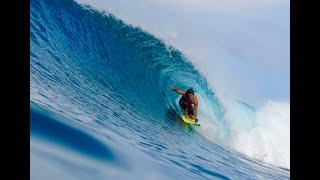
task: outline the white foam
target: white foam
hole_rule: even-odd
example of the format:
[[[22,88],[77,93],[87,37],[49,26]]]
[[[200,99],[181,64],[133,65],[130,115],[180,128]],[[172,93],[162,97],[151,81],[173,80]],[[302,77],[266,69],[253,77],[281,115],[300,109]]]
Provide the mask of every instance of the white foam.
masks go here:
[[[281,102],[267,101],[260,107],[256,108],[256,110],[249,108],[229,98],[224,98],[223,103],[225,110],[225,114],[224,121],[228,124],[222,128],[228,128],[229,135],[223,139],[221,135],[222,127],[218,128],[220,132],[216,132],[217,127],[215,129],[211,127],[213,123],[211,123],[205,122],[199,131],[203,136],[217,143],[222,143],[233,149],[251,157],[274,165],[290,169],[290,104]]]

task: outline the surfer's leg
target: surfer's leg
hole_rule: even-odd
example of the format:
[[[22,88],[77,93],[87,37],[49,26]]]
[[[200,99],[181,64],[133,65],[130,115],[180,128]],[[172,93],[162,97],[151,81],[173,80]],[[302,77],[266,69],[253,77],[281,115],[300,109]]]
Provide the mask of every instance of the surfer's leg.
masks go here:
[[[188,109],[188,114],[191,119],[195,119],[195,117],[193,113],[193,110],[192,109]]]

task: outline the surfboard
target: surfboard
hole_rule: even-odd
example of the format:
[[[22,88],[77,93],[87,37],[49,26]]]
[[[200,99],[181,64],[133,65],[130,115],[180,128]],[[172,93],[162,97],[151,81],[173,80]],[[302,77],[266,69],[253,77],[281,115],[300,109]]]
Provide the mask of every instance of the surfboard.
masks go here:
[[[181,116],[181,117],[184,123],[192,125],[200,126],[200,124],[196,123],[195,120],[188,118],[184,115]]]

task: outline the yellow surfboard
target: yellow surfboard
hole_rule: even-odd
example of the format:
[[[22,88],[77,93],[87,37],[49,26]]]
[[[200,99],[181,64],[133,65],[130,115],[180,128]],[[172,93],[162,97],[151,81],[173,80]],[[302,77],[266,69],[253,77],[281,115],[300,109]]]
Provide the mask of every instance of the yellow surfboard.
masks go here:
[[[188,118],[184,115],[181,116],[183,117],[181,117],[184,123],[192,125],[200,126],[200,124],[196,123],[195,120]]]

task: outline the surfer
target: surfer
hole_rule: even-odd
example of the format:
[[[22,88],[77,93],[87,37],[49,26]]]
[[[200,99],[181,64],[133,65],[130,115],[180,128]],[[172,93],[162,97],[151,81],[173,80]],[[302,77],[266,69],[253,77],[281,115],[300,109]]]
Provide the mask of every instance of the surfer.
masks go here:
[[[182,95],[182,96],[179,101],[179,104],[182,109],[183,109],[184,113],[187,118],[194,119],[196,123],[198,121],[197,117],[198,111],[198,99],[194,92],[192,88],[190,88],[186,91],[180,89],[174,88],[172,88],[173,91],[178,93]]]

